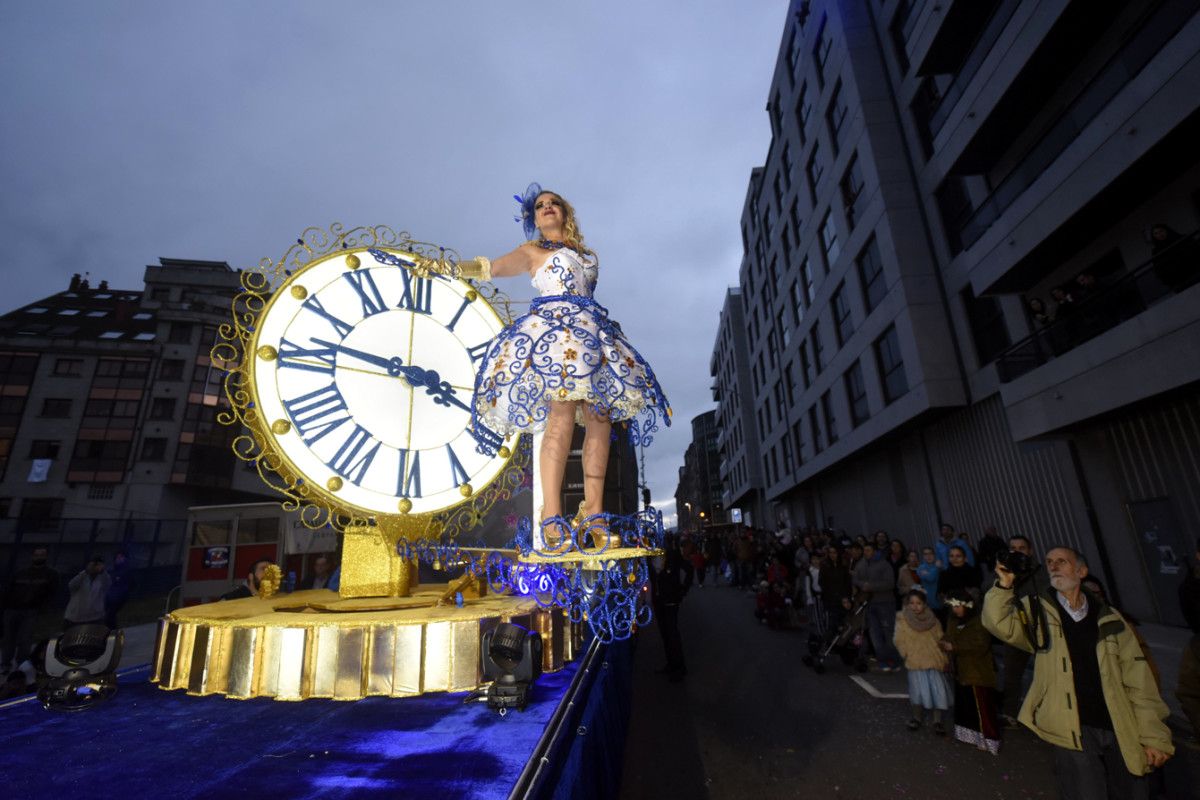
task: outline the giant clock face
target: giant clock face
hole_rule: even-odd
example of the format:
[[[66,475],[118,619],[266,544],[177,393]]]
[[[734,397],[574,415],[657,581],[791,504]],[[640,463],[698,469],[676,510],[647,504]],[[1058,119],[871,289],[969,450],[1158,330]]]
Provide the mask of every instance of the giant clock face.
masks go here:
[[[339,504],[373,514],[428,513],[453,506],[494,479],[507,463],[507,447],[488,457],[477,450],[478,437],[485,437],[495,453],[501,438],[471,425],[471,409],[476,366],[504,324],[489,304],[464,281],[440,275],[424,277],[411,273],[412,257],[399,251],[342,251],[312,263],[286,280],[261,313],[252,344],[254,363],[252,390],[259,413],[280,451],[302,477]]]

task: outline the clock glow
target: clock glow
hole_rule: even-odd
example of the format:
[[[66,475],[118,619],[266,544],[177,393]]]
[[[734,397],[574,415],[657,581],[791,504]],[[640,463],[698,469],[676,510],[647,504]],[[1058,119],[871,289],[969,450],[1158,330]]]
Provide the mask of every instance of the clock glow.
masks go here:
[[[477,361],[504,325],[494,310],[464,281],[441,275],[419,277],[406,268],[414,263],[407,254],[391,251],[379,259],[365,251],[343,251],[305,267],[277,290],[262,313],[251,348],[256,354],[253,386],[257,406],[281,450],[304,477],[335,496],[338,502],[373,514],[397,514],[401,501],[413,513],[429,513],[454,505],[495,478],[508,458],[480,454],[471,425],[471,404]]]

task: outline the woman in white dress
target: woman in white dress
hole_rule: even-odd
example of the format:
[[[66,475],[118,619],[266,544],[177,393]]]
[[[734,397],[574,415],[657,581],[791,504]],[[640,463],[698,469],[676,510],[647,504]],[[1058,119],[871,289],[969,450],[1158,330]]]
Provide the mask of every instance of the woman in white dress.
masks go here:
[[[528,275],[539,293],[527,313],[514,320],[493,341],[478,369],[474,397],[474,424],[485,426],[499,435],[545,430],[538,458],[544,502],[538,514],[549,543],[558,540],[545,521],[563,516],[561,489],[575,423],[583,423],[584,516],[602,515],[603,493],[613,422],[626,422],[633,442],[648,444],[659,423],[670,425],[670,406],[652,370],[593,296],[599,272],[596,254],[585,246],[572,206],[559,195],[532,183],[524,196],[515,196],[522,206],[522,220],[528,241],[493,261],[480,258],[474,272],[485,279]]]

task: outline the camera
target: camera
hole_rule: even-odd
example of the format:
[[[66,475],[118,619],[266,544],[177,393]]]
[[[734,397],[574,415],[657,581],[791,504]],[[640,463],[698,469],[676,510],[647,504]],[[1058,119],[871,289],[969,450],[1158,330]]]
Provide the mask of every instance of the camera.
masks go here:
[[[1015,551],[1007,551],[997,555],[997,562],[1003,566],[1014,575],[1015,583],[1019,583],[1031,576],[1040,566],[1024,553]]]

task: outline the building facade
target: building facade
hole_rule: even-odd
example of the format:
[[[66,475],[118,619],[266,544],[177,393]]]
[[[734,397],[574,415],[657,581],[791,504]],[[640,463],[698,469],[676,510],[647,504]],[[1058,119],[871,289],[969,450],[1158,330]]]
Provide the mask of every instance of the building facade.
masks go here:
[[[720,454],[716,411],[710,410],[694,417],[691,422],[692,440],[685,452],[684,465],[680,470],[680,477],[676,492],[676,509],[679,532],[695,531],[709,525],[723,524],[729,521],[726,509],[720,471]]]
[[[1040,552],[1057,542],[1081,549],[1121,605],[1135,616],[1176,623],[1180,557],[1194,552],[1200,527],[1200,300],[1196,231],[1200,228],[1200,97],[1191,88],[1200,77],[1200,17],[1194,3],[1165,0],[1095,3],[1082,0],[870,0],[862,3],[794,2],[789,12],[767,103],[773,138],[764,166],[752,175],[741,222],[746,251],[740,274],[751,386],[737,401],[751,406],[760,439],[763,487],[778,516],[789,524],[827,526],[862,533],[882,527],[912,544],[927,543],[942,520],[977,535],[985,527],[1032,536]]]
[[[151,551],[140,555],[143,561],[162,561],[156,547],[177,551],[183,544],[183,525],[190,505],[271,500],[255,471],[235,456],[232,447],[235,430],[216,419],[228,406],[222,384],[224,372],[210,357],[220,325],[228,323],[233,298],[240,290],[239,273],[222,262],[163,259],[159,265],[147,267],[142,289],[114,290],[102,282],[94,288],[76,275],[68,289],[0,317],[0,536],[11,566],[20,545],[50,544],[59,563],[70,563],[98,544],[139,541]]]

